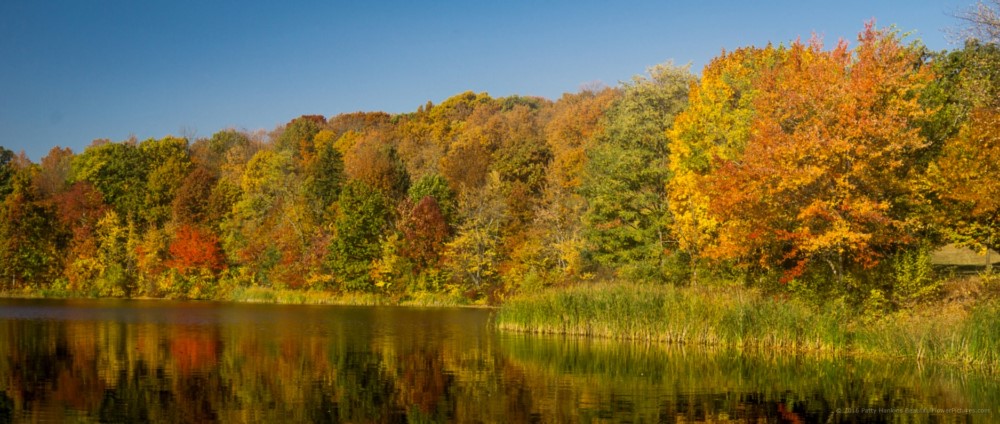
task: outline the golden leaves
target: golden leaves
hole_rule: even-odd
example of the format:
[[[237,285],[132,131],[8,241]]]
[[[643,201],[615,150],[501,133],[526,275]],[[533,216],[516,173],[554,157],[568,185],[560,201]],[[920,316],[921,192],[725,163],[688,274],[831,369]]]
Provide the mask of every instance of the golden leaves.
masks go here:
[[[869,24],[852,51],[843,42],[827,52],[816,39],[807,44],[796,42],[785,48],[743,49],[712,61],[691,97],[691,107],[674,122],[671,166],[676,176],[670,186],[675,231],[699,242],[709,256],[771,266],[787,262],[798,264],[788,272],[798,272],[815,257],[827,255],[846,256],[867,265],[880,255],[878,250],[899,240],[904,217],[891,207],[891,200],[908,192],[898,175],[914,163],[912,154],[927,145],[914,124],[927,112],[916,102],[916,95],[931,78],[926,66],[921,66],[917,52],[902,45],[894,32],[877,30]]]

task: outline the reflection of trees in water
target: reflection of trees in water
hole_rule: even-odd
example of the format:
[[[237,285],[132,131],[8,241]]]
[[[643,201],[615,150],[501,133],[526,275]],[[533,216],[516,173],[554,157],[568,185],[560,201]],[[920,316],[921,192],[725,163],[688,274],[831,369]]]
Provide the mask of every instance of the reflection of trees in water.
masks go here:
[[[614,342],[495,336],[487,331],[460,332],[461,319],[398,327],[393,331],[378,330],[420,319],[419,313],[391,312],[371,317],[371,325],[351,327],[338,320],[327,324],[331,331],[297,331],[292,319],[262,325],[178,325],[155,323],[32,321],[0,321],[0,422],[41,419],[146,422],[393,422],[408,421],[509,422],[610,420],[619,421],[700,421],[724,419],[809,422],[827,419],[836,408],[924,407],[971,408],[1000,404],[996,382],[935,367],[919,368],[906,363],[872,363],[834,358],[777,357],[618,344]]]
[[[457,396],[477,391],[456,389],[463,366],[473,366],[470,382],[482,381],[483,373],[493,374],[481,365],[493,363],[480,357],[481,349],[468,350],[462,343],[427,345],[441,341],[439,328],[431,334],[409,333],[391,337],[374,335],[370,329],[346,328],[323,334],[298,334],[287,319],[264,331],[251,325],[209,326],[104,322],[10,321],[0,323],[0,342],[0,415],[32,420],[40,416],[57,417],[57,421],[74,416],[116,422],[204,422],[208,421],[263,422],[397,422],[416,417],[434,421],[459,420]]]
[[[923,367],[909,362],[877,362],[839,357],[780,356],[773,353],[746,353],[645,345],[623,344],[611,341],[514,336],[502,338],[503,353],[530,394],[559,393],[533,405],[532,413],[558,420],[605,419],[632,421],[674,421],[699,422],[732,419],[743,421],[821,422],[829,420],[838,408],[871,409],[907,408],[917,409],[980,408],[1000,402],[1000,387],[987,376],[966,374],[959,369],[930,366]],[[867,422],[898,419],[890,415],[834,417],[834,421],[858,419]]]
[[[454,410],[453,405],[447,404],[447,394],[448,388],[454,384],[454,376],[446,370],[439,350],[426,350],[422,349],[412,351],[401,355],[396,372],[397,391],[396,402],[401,405],[409,405],[410,410],[416,409],[422,415],[430,416],[441,410],[450,412]]]

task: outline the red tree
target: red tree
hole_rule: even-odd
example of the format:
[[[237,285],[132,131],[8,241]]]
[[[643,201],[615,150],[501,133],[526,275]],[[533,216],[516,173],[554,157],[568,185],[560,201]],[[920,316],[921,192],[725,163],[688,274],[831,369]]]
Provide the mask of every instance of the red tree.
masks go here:
[[[216,235],[193,226],[185,225],[179,228],[169,247],[171,258],[166,264],[184,274],[197,269],[216,271],[220,270],[224,267],[223,258],[219,246],[219,242]]]
[[[403,225],[403,255],[417,263],[418,270],[435,265],[438,261],[449,233],[449,229],[436,200],[430,196],[425,196],[412,210]]]

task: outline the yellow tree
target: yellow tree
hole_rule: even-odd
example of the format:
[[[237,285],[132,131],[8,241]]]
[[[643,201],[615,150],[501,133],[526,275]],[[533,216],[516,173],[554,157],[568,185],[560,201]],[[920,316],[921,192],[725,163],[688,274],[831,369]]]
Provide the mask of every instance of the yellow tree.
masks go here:
[[[1000,249],[1000,161],[1000,111],[990,108],[974,110],[957,136],[946,141],[940,156],[931,166],[928,174],[940,201],[942,210],[938,214],[938,220],[951,239],[982,250],[986,247]]]
[[[670,229],[680,249],[690,255],[693,267],[692,280],[696,281],[699,262],[706,251],[713,245],[718,226],[717,218],[709,214],[710,196],[705,189],[709,177],[722,161],[740,157],[750,136],[752,119],[754,115],[753,102],[758,89],[753,85],[763,71],[782,61],[787,49],[770,46],[763,48],[744,48],[723,54],[710,62],[703,71],[701,79],[691,86],[687,108],[677,115],[669,132],[669,169],[672,177],[668,182],[668,205],[672,220]]]

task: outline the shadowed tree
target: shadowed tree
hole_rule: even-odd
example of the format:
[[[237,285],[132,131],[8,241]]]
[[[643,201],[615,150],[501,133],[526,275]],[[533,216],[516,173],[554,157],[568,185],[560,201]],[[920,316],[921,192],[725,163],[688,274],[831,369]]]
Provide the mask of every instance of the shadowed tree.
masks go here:
[[[63,228],[69,229],[71,236],[64,260],[64,270],[63,274],[69,282],[69,288],[75,290],[80,289],[97,278],[96,258],[98,245],[96,237],[97,226],[100,219],[104,217],[109,209],[105,204],[101,193],[95,189],[89,183],[81,181],[72,184],[68,190],[53,197],[52,201],[56,207],[59,221]]]
[[[218,184],[218,177],[208,167],[197,165],[193,171],[187,174],[177,191],[172,203],[172,216],[175,223],[184,224],[199,224],[208,222],[211,216],[210,201],[213,189]]]
[[[13,189],[12,184],[12,179],[16,171],[12,162],[14,161],[15,156],[14,152],[1,146],[0,147],[0,199],[4,198],[11,193]]]
[[[232,262],[242,264],[254,273],[260,283],[268,285],[284,284],[284,277],[294,277],[297,284],[304,275],[298,268],[302,253],[307,247],[311,233],[306,213],[298,199],[302,182],[296,174],[291,151],[261,150],[247,163],[239,180],[238,193],[228,218],[223,221],[222,229],[223,245]],[[223,185],[221,180],[217,188]]]
[[[304,187],[306,200],[312,219],[317,223],[327,222],[332,219],[332,211],[331,207],[336,201],[339,196],[341,188],[346,178],[344,170],[344,161],[339,151],[335,149],[332,142],[319,143],[316,148],[317,152],[316,158],[307,166]]]
[[[586,203],[579,191],[586,162],[586,144],[603,131],[603,118],[607,109],[620,95],[619,90],[605,89],[601,91],[586,91],[576,94],[565,94],[553,107],[552,116],[545,126],[546,141],[553,156],[546,173],[546,184],[539,200],[540,205],[534,225],[540,233],[539,247],[542,265],[556,269],[556,278],[573,276],[582,271],[583,265],[581,254],[584,247],[583,226],[580,218],[583,214]]]
[[[39,172],[38,166],[33,164],[22,154],[6,164],[11,169],[10,180],[11,191],[0,204],[0,287],[15,289],[31,286],[48,285],[60,270],[61,262],[59,253],[68,241],[64,232],[59,230],[55,207],[49,202],[42,201],[40,194],[34,181]]]

